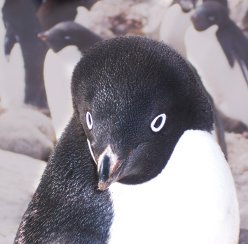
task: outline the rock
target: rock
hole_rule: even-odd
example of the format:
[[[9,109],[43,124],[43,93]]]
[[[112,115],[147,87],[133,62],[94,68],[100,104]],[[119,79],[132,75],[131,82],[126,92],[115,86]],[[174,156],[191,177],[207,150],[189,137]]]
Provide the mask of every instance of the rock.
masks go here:
[[[27,107],[22,107],[20,108],[10,109],[3,111],[0,115],[0,147],[1,149],[27,155],[37,159],[47,160],[56,140],[55,134],[51,120],[51,119],[46,116],[40,112],[34,109]]]
[[[6,151],[0,150],[0,208],[0,243],[8,244],[9,243],[13,243],[14,238],[22,216],[28,205],[36,188],[37,188],[39,181],[45,167],[46,163],[26,156]]]

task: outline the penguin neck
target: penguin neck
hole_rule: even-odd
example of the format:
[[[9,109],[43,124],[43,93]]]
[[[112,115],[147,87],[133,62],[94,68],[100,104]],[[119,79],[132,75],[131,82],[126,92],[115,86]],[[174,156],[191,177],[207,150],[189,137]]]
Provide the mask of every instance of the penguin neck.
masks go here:
[[[97,188],[97,173],[96,166],[91,157],[86,140],[86,136],[78,119],[74,116],[61,137],[49,162],[42,177],[41,182],[24,216],[16,238],[17,240],[25,236],[26,243],[34,243],[41,238],[43,243],[75,243],[72,239],[85,240],[88,235],[91,240],[86,243],[100,243],[100,240],[105,243],[108,238],[110,225],[110,220],[112,217],[112,206],[109,193],[108,191],[100,192]],[[32,217],[37,214],[37,218]]]
[[[74,36],[76,36],[73,40],[71,44],[77,46],[77,47],[82,54],[84,53],[86,49],[87,49],[91,46],[97,42],[101,41],[102,39],[94,33],[90,31],[86,32],[84,29],[80,30],[80,28]]]
[[[87,139],[81,124],[80,123],[78,118],[74,115],[70,122],[65,131],[62,135],[59,142],[56,146],[53,154],[49,162],[46,170],[52,172],[57,172],[56,174],[52,175],[54,182],[65,184],[64,180],[67,179],[66,183],[68,184],[68,191],[71,188],[72,192],[76,189],[69,185],[74,184],[81,184],[82,187],[86,187],[92,191],[94,191],[97,185],[97,175],[96,166],[92,159],[88,150],[87,142],[86,141]],[[56,157],[64,158],[60,161],[56,160]],[[85,185],[87,181],[87,185]],[[66,148],[66,150],[63,149]]]

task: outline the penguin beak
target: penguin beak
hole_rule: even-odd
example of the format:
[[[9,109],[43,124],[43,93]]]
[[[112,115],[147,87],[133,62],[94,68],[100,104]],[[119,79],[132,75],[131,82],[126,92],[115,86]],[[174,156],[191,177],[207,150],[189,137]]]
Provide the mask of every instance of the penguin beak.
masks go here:
[[[45,41],[43,42],[47,41],[48,37],[48,35],[44,32],[40,32],[42,33],[38,33],[37,36],[40,40]]]
[[[114,153],[113,152],[110,146],[111,145],[108,145],[101,155],[98,158],[97,162],[98,174],[99,178],[98,185],[99,190],[103,191],[107,189],[111,184],[112,183],[118,180],[120,165],[120,160],[118,160],[118,156]]]

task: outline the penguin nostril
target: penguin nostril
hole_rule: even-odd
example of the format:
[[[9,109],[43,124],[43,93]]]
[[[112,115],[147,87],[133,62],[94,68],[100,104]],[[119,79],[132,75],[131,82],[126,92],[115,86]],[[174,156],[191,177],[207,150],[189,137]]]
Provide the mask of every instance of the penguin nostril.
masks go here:
[[[45,41],[47,41],[48,37],[46,33],[45,35],[44,31],[43,33],[38,33],[37,36],[40,40]]]

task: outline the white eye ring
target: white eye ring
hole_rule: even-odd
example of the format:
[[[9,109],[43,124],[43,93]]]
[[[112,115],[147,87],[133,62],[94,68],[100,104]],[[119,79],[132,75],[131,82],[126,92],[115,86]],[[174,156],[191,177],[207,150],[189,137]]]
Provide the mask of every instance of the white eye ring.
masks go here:
[[[92,116],[90,112],[87,112],[86,115],[86,122],[89,130],[91,130],[93,126],[93,121]]]
[[[162,114],[161,114],[154,118],[154,119],[151,124],[151,128],[153,132],[157,132],[161,130],[163,127],[165,123],[166,119],[166,115],[164,113]],[[156,125],[156,124],[159,119],[161,119],[161,121],[160,125]]]

